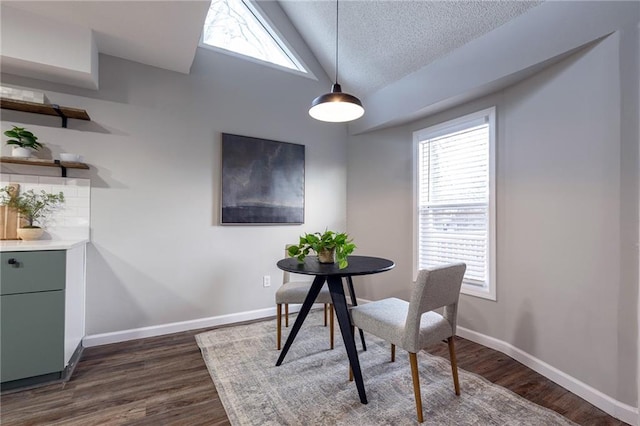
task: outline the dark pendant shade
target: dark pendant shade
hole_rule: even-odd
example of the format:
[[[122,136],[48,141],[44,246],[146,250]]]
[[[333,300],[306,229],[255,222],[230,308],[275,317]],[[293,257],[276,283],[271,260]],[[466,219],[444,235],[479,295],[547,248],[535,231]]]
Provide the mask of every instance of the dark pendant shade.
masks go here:
[[[338,0],[336,0],[336,55],[335,62],[336,66],[335,73],[335,82],[332,86],[331,92],[321,95],[313,100],[309,113],[312,118],[322,121],[329,122],[348,122],[360,118],[364,113],[364,109],[360,100],[352,95],[342,92],[340,84],[338,84],[338,39],[339,15]]]
[[[355,96],[342,92],[340,84],[336,83],[332,85],[331,92],[321,95],[313,100],[309,113],[313,118],[321,121],[332,122],[345,122],[354,120],[361,117],[364,113],[364,109],[360,100]]]

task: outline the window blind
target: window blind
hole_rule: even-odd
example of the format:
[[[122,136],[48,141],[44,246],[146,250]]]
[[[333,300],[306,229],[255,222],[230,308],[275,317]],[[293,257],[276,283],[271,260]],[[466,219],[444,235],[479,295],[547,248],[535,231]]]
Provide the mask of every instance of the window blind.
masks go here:
[[[484,119],[479,125],[476,119],[461,129],[459,125],[455,130],[419,141],[418,150],[418,212],[419,216],[418,257],[419,269],[431,267],[444,263],[461,261],[468,264],[463,283],[471,286],[484,287],[488,285],[489,187],[489,126]]]

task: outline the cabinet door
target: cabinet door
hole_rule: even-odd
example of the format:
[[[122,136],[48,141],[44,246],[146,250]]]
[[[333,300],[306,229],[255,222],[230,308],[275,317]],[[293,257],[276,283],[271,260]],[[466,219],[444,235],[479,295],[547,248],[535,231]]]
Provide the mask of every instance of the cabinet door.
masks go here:
[[[19,294],[0,296],[0,381],[3,382],[57,372],[64,369],[64,290],[37,293]]]
[[[65,282],[66,254],[65,250],[55,250],[51,251],[9,252],[0,252],[0,295],[35,292],[64,289]]]

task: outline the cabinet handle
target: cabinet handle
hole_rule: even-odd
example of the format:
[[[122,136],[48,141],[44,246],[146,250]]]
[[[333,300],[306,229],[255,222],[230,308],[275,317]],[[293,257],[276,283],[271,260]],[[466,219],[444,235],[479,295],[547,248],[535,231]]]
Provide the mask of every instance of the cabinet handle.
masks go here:
[[[19,263],[15,258],[12,258],[8,259],[8,264],[13,265],[15,267],[19,267]]]

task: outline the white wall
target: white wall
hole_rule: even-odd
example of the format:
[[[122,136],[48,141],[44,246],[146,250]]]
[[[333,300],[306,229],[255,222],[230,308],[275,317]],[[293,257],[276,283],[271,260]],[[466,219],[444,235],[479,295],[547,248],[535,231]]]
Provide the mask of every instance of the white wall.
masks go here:
[[[91,172],[69,170],[71,176],[90,176],[92,184],[91,211],[91,240],[87,254],[87,334],[107,333],[274,307],[274,294],[282,275],[274,264],[284,255],[284,244],[297,241],[299,234],[328,228],[346,229],[346,126],[316,122],[307,115],[309,102],[330,85],[326,78],[319,81],[199,48],[190,75],[183,75],[103,55],[100,59],[100,91],[94,92],[3,74],[3,83],[44,91],[52,102],[88,110],[92,122],[70,120],[70,129],[59,128],[59,119],[3,110],[2,131],[16,123],[28,127],[47,145],[49,158],[63,151],[80,153],[91,167]],[[219,226],[220,151],[222,131],[306,145],[306,187],[305,224],[296,226]],[[323,75],[313,57],[303,57],[317,75]],[[272,275],[272,287],[262,288],[262,275]]]
[[[44,78],[63,84],[71,84],[90,89],[98,89],[98,66],[97,61],[98,53],[91,29],[47,19],[29,12],[9,7],[3,4],[0,9],[2,19],[0,45],[3,72],[13,73],[35,78]]]
[[[624,92],[637,93],[637,42],[627,44],[629,32],[627,28],[508,89],[436,115],[401,126],[351,137],[349,144],[348,185],[348,227],[363,252],[386,256],[396,261],[397,267],[388,273],[356,280],[358,295],[372,300],[390,296],[407,298],[412,282],[412,131],[494,105],[497,109],[497,302],[462,295],[458,325],[510,344],[603,394],[630,415],[637,406],[637,366],[638,220],[638,102],[625,102]],[[636,82],[630,78],[634,69]]]

